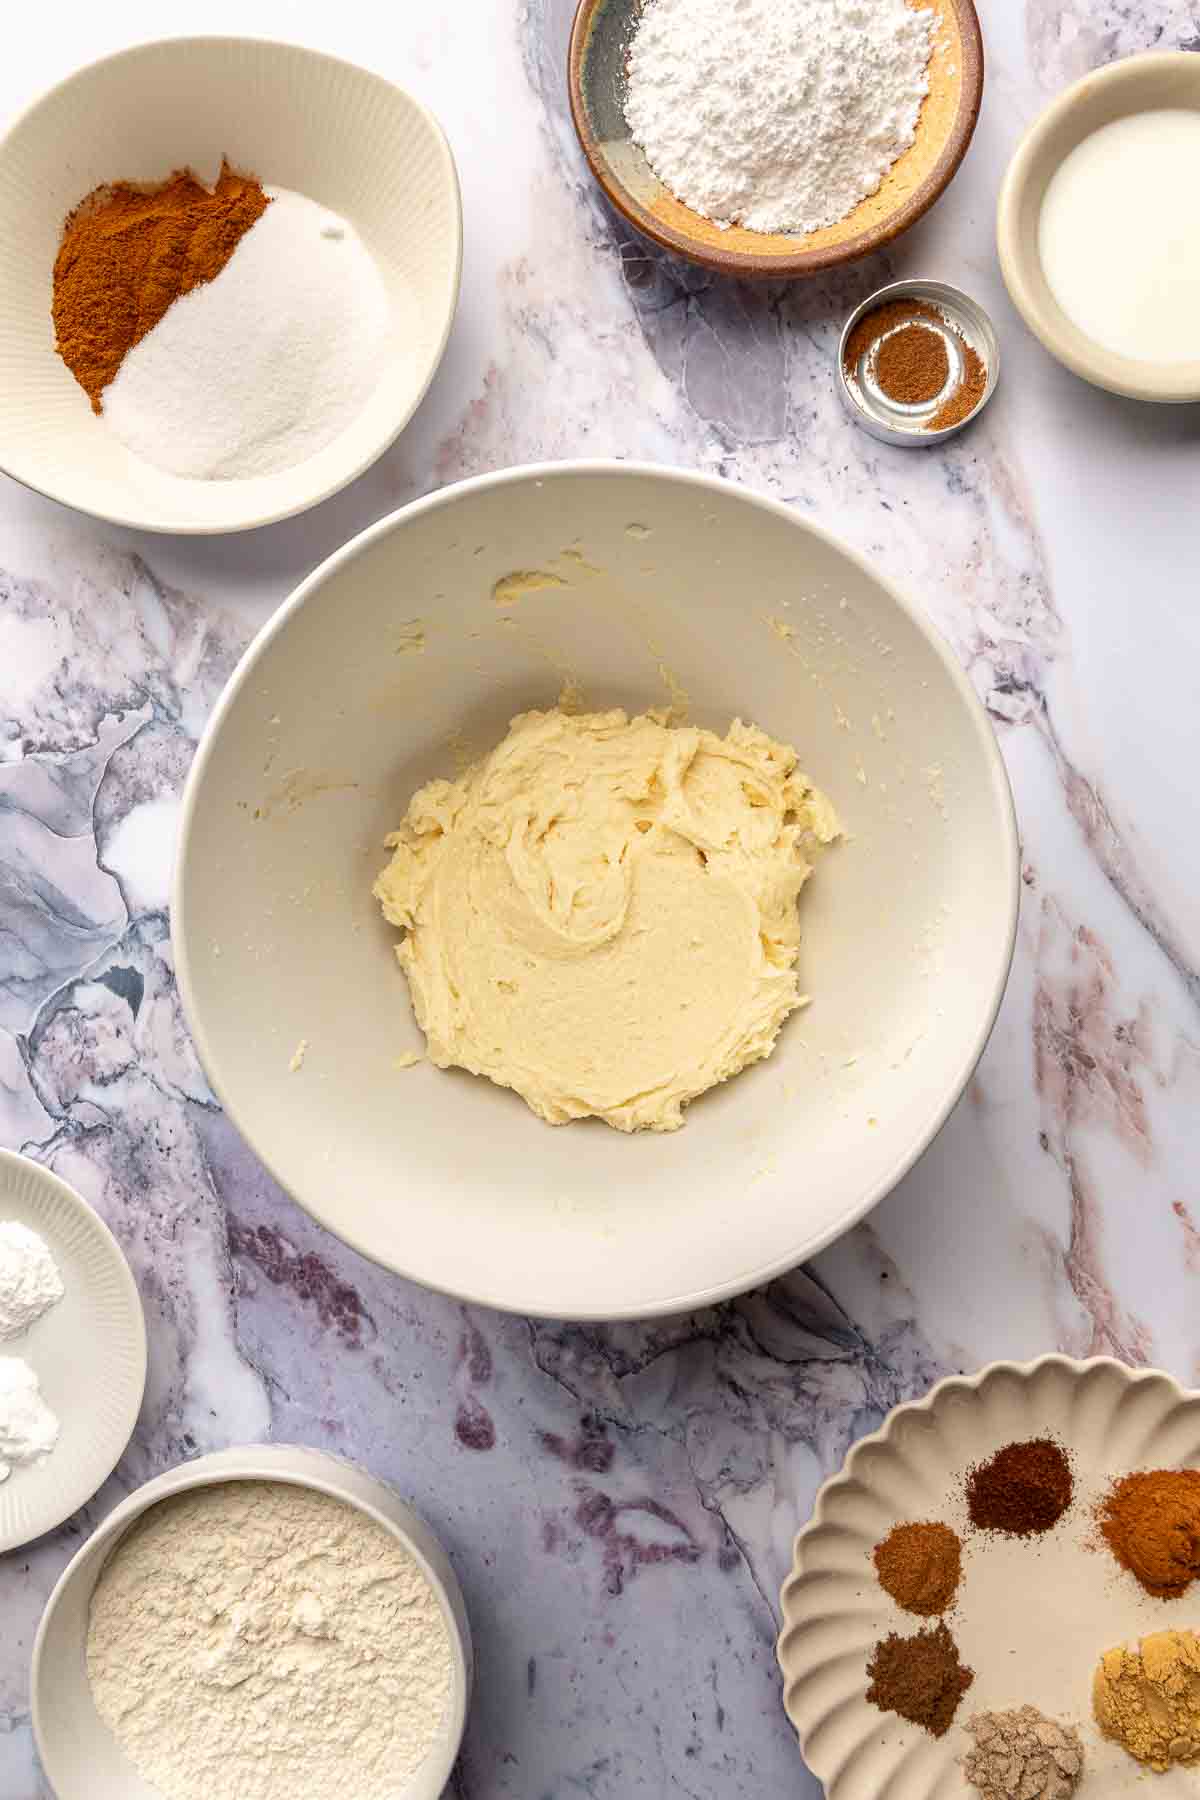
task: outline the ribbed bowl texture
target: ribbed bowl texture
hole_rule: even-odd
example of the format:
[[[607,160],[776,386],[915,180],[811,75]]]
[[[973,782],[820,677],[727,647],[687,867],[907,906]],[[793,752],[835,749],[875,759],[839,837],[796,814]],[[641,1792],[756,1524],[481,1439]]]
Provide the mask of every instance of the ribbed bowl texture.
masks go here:
[[[136,1287],[120,1247],[100,1218],[64,1181],[20,1155],[0,1150],[0,1221],[18,1220],[46,1240],[65,1284],[65,1297],[23,1335],[0,1343],[0,1355],[22,1357],[37,1372],[43,1398],[60,1419],[61,1435],[51,1455],[41,1464],[16,1468],[0,1487],[0,1552],[10,1551],[54,1528],[86,1502],[105,1482],[130,1440],[143,1397],[147,1357],[144,1318]]]
[[[456,306],[462,250],[461,207],[453,159],[440,127],[418,102],[377,75],[298,46],[234,38],[194,38],[149,43],[90,65],[55,88],[17,119],[0,145],[0,468],[38,491],[107,520],[159,531],[209,533],[239,530],[294,514],[335,492],[376,459],[412,416],[440,361]],[[207,170],[220,155],[266,184],[297,190],[348,219],[377,260],[392,302],[393,328],[378,385],[360,415],[328,446],[292,469],[245,481],[197,481],[164,474],[132,455],[109,432],[53,348],[52,271],[65,217],[90,190],[118,179],[155,182],[190,164]]]

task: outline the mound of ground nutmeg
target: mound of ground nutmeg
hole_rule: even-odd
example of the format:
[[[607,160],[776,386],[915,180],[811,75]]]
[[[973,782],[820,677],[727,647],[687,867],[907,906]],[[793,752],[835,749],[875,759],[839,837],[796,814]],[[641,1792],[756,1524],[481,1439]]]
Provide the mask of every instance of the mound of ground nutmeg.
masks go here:
[[[963,361],[963,374],[957,387],[929,422],[927,430],[940,431],[965,421],[975,410],[983,398],[987,386],[988,374],[987,368],[973,347],[964,342],[961,353]]]
[[[851,393],[857,393],[863,372],[870,369],[879,388],[894,403],[907,406],[924,406],[941,396],[952,372],[943,332],[957,343],[957,380],[934,413],[911,420],[914,431],[942,431],[966,421],[982,401],[988,385],[988,368],[979,354],[966,339],[955,320],[930,303],[910,296],[882,303],[865,314],[849,333],[843,354],[843,370]]]
[[[153,189],[122,181],[93,190],[68,216],[54,267],[52,312],[58,352],[90,399],[94,412],[102,411],[102,391],[115,377],[127,352],[151,331],[175,300],[218,275],[271,201],[258,182],[234,172],[226,162],[215,191],[210,192],[187,170],[176,171],[166,182]]]
[[[942,390],[949,377],[950,365],[944,341],[940,335],[923,324],[914,322],[903,325],[879,341],[875,359],[875,374],[881,387],[892,401],[907,405],[920,404],[933,400]]]
[[[873,1550],[873,1559],[880,1584],[899,1606],[917,1615],[932,1616],[944,1612],[954,1600],[961,1573],[961,1543],[955,1532],[941,1522],[899,1523]]]
[[[876,1644],[866,1670],[870,1681],[865,1698],[881,1710],[893,1712],[939,1737],[948,1730],[961,1697],[974,1680],[974,1671],[961,1663],[956,1644],[943,1621],[934,1628],[925,1628],[910,1638],[893,1633]]]

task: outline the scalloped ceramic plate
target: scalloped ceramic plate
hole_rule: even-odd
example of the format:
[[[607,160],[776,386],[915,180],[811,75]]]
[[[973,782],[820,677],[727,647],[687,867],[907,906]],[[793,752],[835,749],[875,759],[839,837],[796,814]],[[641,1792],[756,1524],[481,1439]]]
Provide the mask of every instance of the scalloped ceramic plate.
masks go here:
[[[895,1409],[881,1430],[852,1449],[843,1471],[820,1490],[812,1521],[796,1539],[793,1569],[782,1592],[784,1627],[779,1644],[785,1704],[808,1765],[824,1784],[828,1800],[976,1800],[957,1763],[969,1740],[963,1726],[973,1712],[1030,1703],[1079,1725],[1088,1757],[1079,1794],[1132,1795],[1146,1792],[1147,1771],[1100,1735],[1091,1718],[1090,1691],[1094,1666],[1103,1649],[1156,1628],[1200,1623],[1200,1591],[1168,1603],[1151,1597],[1100,1548],[1089,1547],[1092,1504],[1114,1476],[1137,1468],[1200,1466],[1200,1397],[1157,1371],[1136,1372],[1107,1358],[1083,1362],[1048,1356],[1029,1365],[993,1364],[974,1378],[942,1381],[924,1400]],[[963,1471],[1007,1443],[1048,1433],[1058,1438],[1073,1458],[1076,1500],[1053,1531],[1030,1541],[965,1534],[962,1585],[948,1623],[974,1678],[949,1731],[940,1740],[866,1701],[866,1664],[875,1641],[892,1630],[906,1634],[927,1623],[899,1609],[877,1584],[870,1558],[873,1547],[898,1521],[940,1518],[964,1533]],[[1195,1792],[1195,1771],[1178,1770],[1155,1779],[1155,1796]]]
[[[117,1241],[91,1207],[60,1178],[15,1152],[0,1151],[0,1220],[18,1220],[42,1236],[55,1258],[66,1290],[63,1298],[23,1336],[0,1343],[0,1354],[24,1358],[37,1372],[44,1400],[57,1413],[62,1429],[54,1450],[42,1465],[15,1469],[0,1487],[0,1553],[13,1550],[61,1524],[96,1492],[111,1473],[132,1435],[144,1391],[147,1357],[144,1317],[135,1283]]]

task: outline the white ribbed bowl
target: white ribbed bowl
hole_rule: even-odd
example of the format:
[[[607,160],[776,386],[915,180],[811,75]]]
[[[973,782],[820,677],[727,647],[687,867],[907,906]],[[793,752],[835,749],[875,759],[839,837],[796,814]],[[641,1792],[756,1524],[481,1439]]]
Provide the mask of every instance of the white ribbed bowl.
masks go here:
[[[161,1791],[140,1777],[95,1709],[86,1671],[86,1639],[91,1597],[106,1562],[128,1529],[155,1503],[182,1492],[238,1479],[287,1483],[343,1501],[363,1512],[392,1534],[420,1566],[436,1595],[449,1639],[452,1662],[452,1688],[441,1730],[429,1755],[397,1793],[397,1800],[440,1800],[461,1745],[473,1680],[473,1654],[465,1603],[449,1559],[428,1525],[383,1482],[349,1462],[313,1448],[277,1444],[234,1448],[206,1455],[167,1471],[141,1487],[111,1513],[66,1568],[49,1599],[34,1643],[31,1683],[32,1720],[41,1766],[59,1800],[162,1800]]]
[[[973,1377],[943,1380],[923,1400],[896,1408],[879,1431],[853,1447],[842,1472],[822,1486],[811,1521],[796,1539],[793,1569],[782,1591],[783,1628],[778,1647],[786,1707],[806,1762],[834,1800],[977,1800],[957,1761],[970,1742],[963,1725],[974,1712],[1029,1704],[1079,1725],[1087,1754],[1082,1791],[1113,1797],[1146,1793],[1147,1772],[1116,1745],[1102,1738],[1091,1718],[1091,1679],[1103,1650],[1163,1627],[1197,1626],[1200,1592],[1167,1602],[1153,1598],[1095,1542],[1092,1506],[1115,1476],[1141,1468],[1200,1467],[1200,1393],[1184,1390],[1167,1375],[1100,1358],[1079,1362],[1052,1354],[1029,1364],[994,1363]],[[964,1662],[976,1672],[947,1733],[940,1739],[866,1701],[866,1665],[875,1642],[893,1630],[906,1636],[928,1623],[896,1606],[877,1583],[870,1552],[897,1522],[942,1518],[964,1537],[963,1581],[949,1623]],[[1073,1459],[1074,1503],[1051,1532],[1025,1541],[967,1533],[962,1474],[1007,1443],[1048,1434],[1058,1438]],[[1180,1769],[1154,1779],[1155,1796],[1195,1794],[1195,1771]]]
[[[441,359],[457,302],[462,252],[461,208],[454,160],[439,125],[417,101],[375,74],[311,50],[266,41],[213,36],[152,42],[89,65],[50,91],[14,121],[0,145],[0,468],[32,488],[103,519],[163,532],[217,533],[261,525],[297,513],[334,493],[370,465],[395,438],[418,406]],[[301,192],[350,220],[379,265],[392,302],[393,330],[376,389],[358,417],[331,443],[295,468],[245,481],[198,481],[169,475],[136,458],[115,439],[55,351],[51,311],[53,265],[65,216],[94,187],[119,178],[153,182],[190,163],[207,168],[221,155],[262,181]]]
[[[15,1469],[0,1487],[0,1553],[14,1549],[53,1529],[91,1498],[111,1473],[133,1434],[144,1390],[147,1357],[144,1318],[137,1288],[117,1241],[91,1207],[60,1178],[20,1154],[0,1149],[0,1221],[17,1220],[44,1238],[59,1268],[66,1291],[63,1298],[23,1336],[0,1343],[0,1355],[21,1357],[36,1370],[44,1399],[60,1419],[61,1435],[50,1457],[40,1465]]]

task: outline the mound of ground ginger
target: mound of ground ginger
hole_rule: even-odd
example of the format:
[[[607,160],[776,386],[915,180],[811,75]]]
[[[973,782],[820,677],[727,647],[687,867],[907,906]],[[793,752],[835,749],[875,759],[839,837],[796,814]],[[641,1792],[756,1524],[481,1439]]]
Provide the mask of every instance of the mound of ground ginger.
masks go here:
[[[1104,1652],[1093,1678],[1093,1703],[1096,1720],[1105,1735],[1120,1744],[1132,1757],[1161,1773],[1174,1764],[1190,1764],[1200,1760],[1200,1638],[1189,1630],[1167,1630],[1146,1635],[1136,1649],[1117,1646]]]

